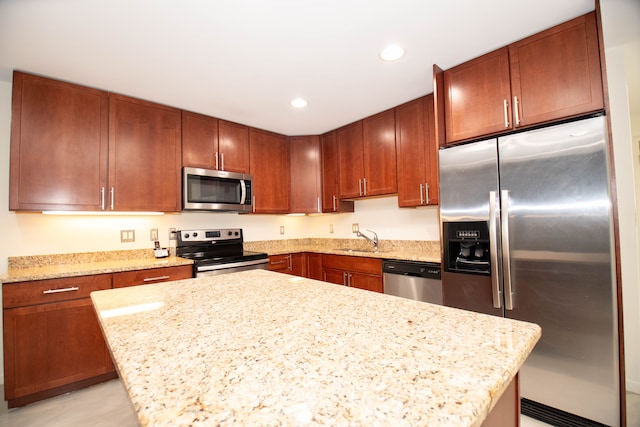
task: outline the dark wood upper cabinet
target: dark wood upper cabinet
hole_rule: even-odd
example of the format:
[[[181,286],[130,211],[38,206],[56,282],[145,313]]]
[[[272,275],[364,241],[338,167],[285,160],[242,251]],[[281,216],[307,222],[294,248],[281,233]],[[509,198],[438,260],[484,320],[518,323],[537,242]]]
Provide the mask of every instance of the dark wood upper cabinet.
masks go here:
[[[362,141],[363,141],[362,125],[362,121],[359,121],[340,128],[336,130],[336,134],[339,157],[338,156],[339,172],[339,192],[341,198],[354,198],[363,196],[362,180],[364,175],[364,167],[363,162],[364,157]]]
[[[395,121],[394,110],[388,110],[336,130],[339,156],[339,178],[340,198],[353,198],[397,193],[396,151],[395,140]]]
[[[403,207],[411,207],[427,205],[437,205],[439,201],[437,146],[435,132],[433,95],[431,94],[396,107],[396,133],[398,184],[398,206]]]
[[[210,169],[218,169],[219,160],[218,147],[218,120],[215,118],[199,114],[183,111],[182,114],[182,165],[186,167],[190,167]]]
[[[249,140],[250,144],[250,172],[253,176],[254,213],[289,213],[290,197],[290,161],[289,142],[287,137],[271,132],[250,128]]]
[[[397,193],[396,145],[395,124],[395,113],[393,109],[363,119],[364,180],[364,190],[366,196],[373,196]]]
[[[603,92],[595,11],[587,14],[452,68],[444,72],[444,98],[446,137],[447,143],[461,141],[514,129],[581,115],[603,109]]]
[[[14,210],[100,210],[103,205],[103,195],[107,187],[108,115],[108,94],[102,91],[14,71],[10,160],[10,194],[9,209]]]
[[[509,53],[511,69],[511,83],[515,126],[526,126],[568,117],[575,116],[604,108],[603,99],[603,91],[595,11],[515,43],[509,46]]]
[[[321,213],[321,161],[320,136],[301,136],[290,138],[291,190],[290,213]]]
[[[444,96],[446,135],[447,142],[452,142],[503,131],[511,127],[509,59],[507,48],[503,48],[444,71]]]
[[[337,140],[335,130],[324,134],[320,137],[321,147],[321,157],[322,171],[321,175],[322,181],[322,212],[354,212],[354,201],[349,201],[341,200],[340,196],[339,181],[339,165]]]
[[[182,146],[183,166],[194,167],[243,173],[249,174],[249,127],[199,114],[182,111]]]
[[[249,127],[244,125],[219,119],[218,124],[218,139],[220,158],[220,169],[222,170],[248,174],[250,169],[249,160]]]
[[[173,108],[119,95],[110,95],[109,150],[109,171],[110,203],[113,210],[120,211],[152,211],[175,212],[181,211],[181,111]]]

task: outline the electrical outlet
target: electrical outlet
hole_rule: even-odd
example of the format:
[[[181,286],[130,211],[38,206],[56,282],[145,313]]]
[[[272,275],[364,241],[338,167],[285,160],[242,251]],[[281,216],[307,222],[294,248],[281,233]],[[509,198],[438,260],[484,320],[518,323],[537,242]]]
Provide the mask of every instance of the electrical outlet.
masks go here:
[[[359,232],[359,224],[357,223],[353,223],[352,226],[352,233],[356,233]]]
[[[333,224],[330,224],[329,227],[329,231],[330,233],[334,233],[334,229]]]
[[[135,230],[122,230],[120,231],[121,235],[121,242],[135,242]]]
[[[177,240],[177,232],[176,228],[169,228],[169,240]]]
[[[150,230],[150,240],[153,241],[158,241],[158,230],[157,228],[153,228],[151,229]]]
[[[284,226],[280,226],[280,234],[283,235],[285,234],[285,228]]]

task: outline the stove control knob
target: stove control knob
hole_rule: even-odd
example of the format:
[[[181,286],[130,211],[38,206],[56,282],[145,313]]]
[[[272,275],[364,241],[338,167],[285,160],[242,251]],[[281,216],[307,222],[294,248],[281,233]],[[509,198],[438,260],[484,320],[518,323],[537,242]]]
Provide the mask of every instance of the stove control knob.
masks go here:
[[[233,232],[232,231],[228,231],[228,236],[232,236],[233,234]]]
[[[191,236],[187,233],[185,233],[184,236],[185,239],[187,239]]]
[[[194,232],[193,235],[193,237],[197,237],[198,233],[196,232]]]
[[[235,236],[239,236],[239,232],[237,230],[235,233]]]

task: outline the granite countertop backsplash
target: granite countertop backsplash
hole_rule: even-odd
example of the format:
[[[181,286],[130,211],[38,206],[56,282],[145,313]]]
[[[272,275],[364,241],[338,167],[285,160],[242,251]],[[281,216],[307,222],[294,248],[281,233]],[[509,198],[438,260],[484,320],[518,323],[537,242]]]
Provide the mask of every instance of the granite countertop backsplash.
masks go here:
[[[364,239],[337,239],[315,238],[299,239],[277,240],[244,242],[245,250],[265,252],[271,255],[305,252],[378,258],[385,259],[393,259],[441,263],[440,241],[400,240],[380,240],[378,252],[374,252],[372,244]]]

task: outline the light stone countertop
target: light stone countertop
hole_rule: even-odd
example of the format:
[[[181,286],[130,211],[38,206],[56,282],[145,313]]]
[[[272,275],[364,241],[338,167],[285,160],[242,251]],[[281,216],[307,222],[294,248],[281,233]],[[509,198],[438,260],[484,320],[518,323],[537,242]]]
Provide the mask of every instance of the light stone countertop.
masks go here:
[[[0,275],[0,283],[12,283],[59,278],[138,270],[186,265],[193,265],[193,260],[172,256],[164,258],[155,258],[152,250],[113,251],[45,255],[14,257],[8,257],[9,268],[4,274]]]
[[[262,270],[254,270],[224,275],[94,292],[90,294],[112,355],[142,426],[171,426],[186,425],[301,426],[306,425],[355,426],[479,426],[519,370],[540,336],[540,328],[533,324],[485,315]]]
[[[440,241],[399,240],[379,240],[379,252],[374,252],[371,243],[361,238],[353,239],[303,238],[305,239],[291,239],[243,242],[246,250],[265,252],[271,255],[305,252],[366,257],[385,259],[392,259],[440,263],[441,259]]]

